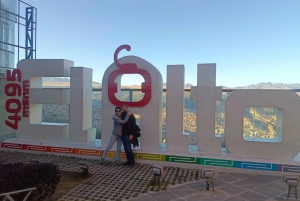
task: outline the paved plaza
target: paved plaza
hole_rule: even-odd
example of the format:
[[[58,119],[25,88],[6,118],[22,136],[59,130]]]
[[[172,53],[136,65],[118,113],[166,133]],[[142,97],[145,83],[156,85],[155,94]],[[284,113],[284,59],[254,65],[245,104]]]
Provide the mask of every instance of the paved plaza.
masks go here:
[[[286,199],[287,189],[286,184],[282,182],[282,176],[270,175],[229,172],[216,172],[214,181],[215,191],[210,190],[206,190],[205,180],[200,178],[201,173],[201,169],[192,169],[173,167],[171,165],[165,168],[165,173],[161,180],[161,186],[153,186],[152,180],[151,165],[145,164],[137,164],[133,167],[119,166],[112,162],[108,162],[101,166],[98,160],[86,159],[90,166],[90,172],[92,176],[76,187],[72,189],[59,199],[59,201],[81,201],[104,200],[112,200],[119,201],[124,200],[147,201],[165,201],[169,200],[176,201],[181,201],[185,200],[190,201],[213,201],[211,200],[226,201],[250,200],[257,201],[286,200],[296,200],[292,194],[290,199]],[[50,162],[59,165],[60,170],[69,171],[75,171],[79,173],[78,161],[83,161],[79,158],[41,154],[37,154],[9,151],[4,151],[0,149],[0,163],[28,162],[32,159],[36,159],[42,162]]]

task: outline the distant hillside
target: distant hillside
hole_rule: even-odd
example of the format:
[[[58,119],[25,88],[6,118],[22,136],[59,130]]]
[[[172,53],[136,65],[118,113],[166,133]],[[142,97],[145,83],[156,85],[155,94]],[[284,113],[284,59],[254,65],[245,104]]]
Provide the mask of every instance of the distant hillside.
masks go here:
[[[233,87],[231,88],[238,89],[300,89],[300,84],[296,83],[289,84],[281,83],[273,83],[267,82],[269,83],[262,83],[254,84],[246,86],[241,86]],[[57,77],[44,77],[43,80],[43,86],[46,87],[68,87],[70,83],[70,79],[69,78]],[[102,86],[102,84],[97,82],[94,82],[93,80],[93,87],[96,88],[101,88]],[[130,86],[126,86],[123,88],[139,88],[141,87],[137,85],[134,85]],[[189,83],[188,83],[184,85],[186,86],[184,87],[189,88],[193,86],[193,85]],[[163,87],[166,87],[166,83],[163,83]],[[228,88],[230,87],[222,86],[224,88]]]
[[[273,83],[267,82],[269,83],[262,83],[254,84],[246,86],[239,86],[235,88],[242,89],[300,89],[300,84],[296,83],[291,84],[277,83]]]
[[[43,77],[43,82],[70,82],[70,79],[69,78],[59,77]]]
[[[59,77],[43,77],[43,87],[69,87],[70,85],[70,80],[69,78]],[[94,82],[93,80],[92,84],[93,88],[101,88],[102,86],[102,84],[97,82]]]

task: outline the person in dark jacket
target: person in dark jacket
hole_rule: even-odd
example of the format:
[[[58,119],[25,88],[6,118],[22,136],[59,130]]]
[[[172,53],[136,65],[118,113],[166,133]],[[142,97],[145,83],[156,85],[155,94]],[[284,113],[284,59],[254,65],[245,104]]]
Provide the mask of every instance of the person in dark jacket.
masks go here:
[[[131,140],[133,139],[133,135],[135,131],[136,120],[133,114],[132,113],[129,117],[128,121],[123,125],[122,130],[122,139],[124,148],[126,155],[127,161],[123,164],[125,165],[129,165],[131,166],[135,164],[135,161],[133,153],[131,146]],[[128,106],[126,105],[122,105],[122,119],[124,120],[127,115],[128,111]]]
[[[103,155],[100,159],[100,164],[103,164],[107,156],[108,152],[112,147],[117,140],[117,146],[116,163],[119,164],[120,162],[120,158],[122,142],[121,135],[122,137],[122,125],[126,123],[128,121],[129,117],[132,114],[129,112],[127,113],[127,117],[126,115],[122,121],[121,111],[121,107],[116,107],[115,109],[115,113],[112,118],[113,120],[113,125],[114,125],[112,133],[108,145],[105,150]]]

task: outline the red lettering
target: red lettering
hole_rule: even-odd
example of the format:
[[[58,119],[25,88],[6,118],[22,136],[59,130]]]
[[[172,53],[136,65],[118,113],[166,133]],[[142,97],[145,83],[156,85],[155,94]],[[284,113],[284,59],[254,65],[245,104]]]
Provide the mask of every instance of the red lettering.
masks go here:
[[[21,101],[17,99],[8,99],[6,102],[6,103],[5,107],[7,112],[12,113],[19,113],[21,110]],[[11,108],[11,104],[16,104],[17,106],[17,108]]]
[[[18,99],[8,99],[5,104],[6,111],[15,115],[8,116],[8,120],[5,120],[5,124],[13,129],[17,130],[18,128],[18,121],[20,121],[22,117],[17,114],[21,111],[22,103],[26,106],[24,107],[23,105],[23,110],[25,107],[25,112],[22,113],[28,116],[29,104],[29,100],[27,99],[23,100],[22,102]],[[5,85],[5,94],[10,97],[15,96],[21,96],[22,92],[22,88],[21,88],[20,84],[14,83],[9,83]],[[14,69],[13,71],[9,70],[7,72],[7,79],[5,80],[15,82],[16,80],[21,83],[22,79],[22,74],[20,70],[18,69]],[[25,95],[29,95],[29,80],[25,80],[27,81],[23,81],[23,90],[26,90]],[[23,95],[24,97],[24,93],[23,91]]]
[[[6,119],[5,124],[13,129],[17,130],[18,128],[18,121],[22,120],[21,119],[21,118],[17,113],[13,116],[8,116],[8,119],[11,120],[12,120],[12,122],[7,120]]]
[[[22,101],[23,107],[30,105],[29,104],[29,100],[27,99],[23,99]]]
[[[19,84],[13,83],[8,83],[10,84],[6,84],[5,87],[5,94],[8,96],[17,96],[15,95],[21,96],[21,86]],[[11,88],[11,92],[10,90]]]
[[[11,70],[7,70],[7,79],[5,80],[10,81],[16,81],[16,77],[19,83],[20,81],[21,83],[22,78],[22,74],[20,70],[18,69],[14,69],[11,73]]]
[[[29,108],[30,107],[26,106],[24,108],[23,106],[22,115],[24,117],[29,117]]]
[[[29,117],[29,80],[24,80],[23,83],[23,98],[22,102],[23,106],[22,115],[24,117]]]
[[[24,91],[28,92],[29,90],[29,80],[24,80],[23,83],[23,93]]]
[[[23,92],[23,99],[29,99],[29,92]]]
[[[23,99],[22,102],[23,106],[22,115],[24,117],[29,117],[29,100],[27,99]]]

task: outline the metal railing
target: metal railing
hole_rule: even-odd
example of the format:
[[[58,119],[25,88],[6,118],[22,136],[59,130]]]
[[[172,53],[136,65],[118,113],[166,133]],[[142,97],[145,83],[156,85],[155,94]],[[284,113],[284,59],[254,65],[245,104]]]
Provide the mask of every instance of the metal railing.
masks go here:
[[[129,91],[129,101],[132,101],[133,97],[133,92],[139,92],[142,90],[140,89],[121,89],[121,91]],[[238,89],[233,89],[235,88],[229,89],[231,88],[226,88],[224,89],[223,87],[222,92],[225,93],[230,93],[236,90],[240,90]],[[92,88],[92,91],[95,92],[102,92],[102,88]],[[300,92],[300,89],[287,89],[285,90],[290,90],[296,92]],[[183,90],[186,92],[191,92],[191,89],[189,88]],[[168,90],[165,88],[163,88],[163,92],[165,92]]]
[[[23,189],[23,190],[14,191],[6,193],[0,194],[0,197],[6,197],[2,200],[4,201],[8,199],[10,201],[16,201],[9,195],[21,193],[24,192],[25,192],[29,191],[28,192],[24,198],[23,197],[23,201],[26,201],[28,199],[32,192],[36,190],[36,187],[32,187],[34,188]]]

